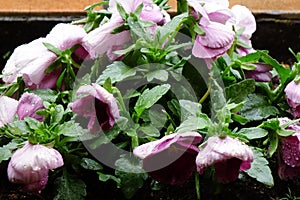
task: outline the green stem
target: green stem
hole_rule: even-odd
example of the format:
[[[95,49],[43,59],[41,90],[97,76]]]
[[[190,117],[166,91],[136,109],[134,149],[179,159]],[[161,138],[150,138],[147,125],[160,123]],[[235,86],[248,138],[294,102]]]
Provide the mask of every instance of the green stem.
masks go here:
[[[284,90],[289,83],[295,78],[296,74],[294,71],[294,74],[293,72],[285,82],[280,84],[274,91],[275,96],[273,100],[272,98],[272,103],[277,103],[282,96],[283,96]]]
[[[116,93],[118,98],[120,107],[122,111],[127,112],[126,107],[124,103],[123,97],[119,89],[115,87],[113,87],[113,89]]]
[[[211,77],[210,80],[209,86],[206,92],[199,101],[200,104],[202,104],[206,99],[209,95],[211,91],[212,83]]]
[[[201,191],[200,193],[200,188],[199,173],[197,172],[195,172],[195,185],[197,197],[197,200],[200,200],[201,198],[201,193],[200,195]]]

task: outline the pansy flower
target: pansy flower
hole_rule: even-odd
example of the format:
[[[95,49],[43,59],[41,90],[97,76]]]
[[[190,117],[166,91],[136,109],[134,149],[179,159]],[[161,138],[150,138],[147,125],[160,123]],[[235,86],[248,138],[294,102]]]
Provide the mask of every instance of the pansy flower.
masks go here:
[[[236,36],[238,36],[238,38],[237,49],[236,49],[239,54],[239,55],[243,56],[255,51],[252,47],[252,44],[251,39],[252,35],[256,30],[256,21],[254,16],[250,10],[246,7],[241,5],[234,5],[231,9],[233,16],[230,21],[229,19],[228,21],[228,25],[232,24],[234,27],[235,31],[240,32],[242,32]]]
[[[60,50],[64,51],[65,50],[72,47],[77,44],[81,45],[81,40],[87,34],[81,26],[66,24],[60,23],[62,24],[57,24],[45,38],[41,38],[34,40],[28,44],[24,44],[16,48],[4,67],[3,72],[4,76],[3,81],[6,83],[16,82],[17,77],[22,77],[24,81],[26,86],[33,88],[54,88],[57,79],[60,73],[61,69],[54,70],[54,71],[46,75],[45,71],[54,61],[57,57],[57,55],[47,49],[44,43],[49,43]]]
[[[243,143],[236,138],[232,138],[228,136],[221,138],[217,136],[213,136],[208,138],[204,147],[200,151],[196,159],[197,170],[201,174],[204,172],[205,168],[214,165],[215,169],[215,173],[217,181],[223,183],[228,183],[237,179],[239,174],[239,170],[248,170],[251,166],[251,162],[253,161],[254,157],[253,153],[249,146]]]
[[[215,3],[205,2],[203,6],[200,3],[200,1],[194,0],[188,0],[189,5],[193,8],[196,15],[194,14],[195,17],[199,16],[200,17],[198,26],[202,29],[203,33],[196,36],[194,45],[192,50],[192,54],[197,57],[206,59],[210,60],[215,58],[226,53],[228,49],[232,46],[234,40],[235,34],[233,31],[231,26],[226,26],[226,21],[232,17],[232,15],[228,7],[222,7],[225,5]]]
[[[254,70],[244,70],[245,76],[247,78],[252,78],[256,81],[259,82],[268,82],[272,80],[272,75],[270,71],[272,70],[272,67],[270,65],[263,63],[254,63],[256,64],[252,64],[257,68]]]
[[[296,118],[299,118],[300,116],[300,84],[295,82],[296,81],[291,81],[286,87],[284,91],[286,95],[286,98],[287,102],[292,109],[293,116]]]
[[[82,97],[75,101],[70,105],[71,110],[75,113],[84,117],[89,118],[88,126],[88,130],[92,133],[98,133],[101,129],[106,131],[112,128],[115,124],[115,120],[120,117],[118,107],[116,100],[113,95],[106,90],[98,84],[93,83],[92,85],[88,85],[82,86],[77,90],[76,95],[87,95]]]
[[[24,146],[16,151],[12,156],[8,165],[7,172],[9,181],[13,183],[22,184],[23,186],[22,190],[31,192],[40,193],[42,189],[46,186],[48,179],[48,174],[49,170],[53,170],[64,165],[63,159],[61,155],[57,150],[38,144],[33,144],[26,142]]]
[[[0,97],[0,127],[13,121],[15,115],[17,114],[19,120],[23,120],[25,117],[29,117],[34,118],[40,121],[41,121],[45,118],[44,117],[36,114],[36,111],[44,108],[43,104],[43,100],[39,96],[32,93],[29,93],[25,92],[18,101],[12,98],[4,96]]]
[[[195,144],[200,143],[202,138],[200,134],[196,132],[188,132],[184,133],[175,133],[165,136],[157,141],[149,142],[135,148],[133,153],[142,160],[143,169],[148,172],[149,176],[155,180],[164,183],[174,185],[181,184],[188,180],[192,174],[195,168],[195,159],[199,151],[199,150]]]
[[[110,51],[110,58],[117,58],[116,56],[112,56],[111,53],[113,49],[120,49],[127,41],[128,43],[131,39],[130,33],[127,29],[118,33],[111,33],[115,28],[119,27],[124,24],[124,20],[119,13],[117,7],[117,3],[122,6],[126,13],[131,13],[135,11],[139,5],[143,3],[143,7],[141,12],[139,16],[142,20],[152,22],[156,24],[164,23],[166,21],[164,16],[166,13],[161,11],[159,7],[154,3],[150,0],[109,0],[109,6],[108,10],[112,13],[112,15],[108,22],[103,24],[99,27],[88,33],[88,34],[83,40],[83,45],[86,50],[90,53],[91,58],[95,58],[99,55],[104,54]]]
[[[278,164],[278,173],[280,178],[284,180],[291,178],[293,178],[298,175],[300,174],[300,127],[298,123],[289,125],[286,129],[295,131],[295,133],[289,136],[285,137],[280,137],[279,147]],[[281,125],[282,125],[291,121],[289,118],[285,117],[283,118],[279,118],[279,121]]]

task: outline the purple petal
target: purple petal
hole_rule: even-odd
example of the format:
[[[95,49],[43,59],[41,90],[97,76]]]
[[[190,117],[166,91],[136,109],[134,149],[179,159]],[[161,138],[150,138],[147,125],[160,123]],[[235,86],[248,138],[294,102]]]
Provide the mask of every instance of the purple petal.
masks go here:
[[[46,184],[49,169],[52,170],[62,166],[64,163],[61,154],[57,150],[43,146],[38,144],[34,145],[26,142],[24,146],[16,151],[12,156],[7,169],[8,177],[9,181],[16,183],[25,185],[24,189],[29,189],[34,192],[40,192]]]
[[[299,104],[300,104],[300,84],[296,84],[296,82],[295,81],[291,81],[286,87],[284,91],[285,91],[286,95],[286,98],[290,100],[290,106],[294,107]]]
[[[109,21],[98,28],[95,29],[89,33],[87,35],[83,40],[83,47],[88,51],[90,55],[93,59],[97,57],[97,55],[105,54],[108,51],[116,46],[122,46],[122,45],[130,40],[130,35],[129,31],[125,31],[115,34],[110,33],[116,28],[120,26],[123,22],[122,18],[113,15]]]
[[[18,101],[9,97],[5,96],[1,96],[0,99],[0,127],[4,126],[4,125],[12,122],[17,111]]]
[[[222,162],[219,162],[215,164],[216,177],[219,183],[228,183],[233,181],[237,179],[239,174],[240,166],[242,162],[240,159],[235,158],[231,158]]]
[[[143,167],[154,180],[167,184],[175,185],[182,184],[188,180],[192,175],[194,171],[195,167],[195,159],[197,155],[197,151],[188,150],[185,152],[178,151],[174,151],[170,148],[163,151],[157,154],[148,157],[143,160]],[[163,168],[162,163],[169,164]],[[158,170],[152,170],[156,168]]]
[[[208,166],[218,163],[219,166],[225,162],[226,166],[230,164],[229,160],[234,158],[240,160],[240,164],[239,169],[243,170],[248,168],[251,162],[253,161],[254,157],[253,153],[249,146],[239,141],[238,139],[229,137],[221,138],[217,136],[212,137],[208,138],[206,146],[200,151],[196,159],[197,169],[199,172],[203,172],[203,169]],[[233,162],[233,166],[234,164],[236,162]]]
[[[281,144],[281,148],[282,158],[284,162],[288,165],[292,167],[300,167],[300,149],[299,151],[300,142],[297,136],[288,136],[288,137],[282,138]]]
[[[234,38],[234,32],[226,26],[222,24],[218,23],[211,22],[209,25],[202,27],[205,32],[205,36],[197,35],[196,40],[192,50],[193,55],[197,57],[204,58],[213,58],[220,55],[224,54],[231,46],[233,42]]]
[[[143,8],[139,16],[142,20],[149,21],[156,23],[158,23],[162,21],[163,20],[163,16],[159,7],[151,0],[143,0]]]
[[[235,17],[236,22],[235,27],[236,30],[238,30],[241,28],[245,28],[241,36],[245,38],[245,39],[249,39],[253,36],[252,35],[256,30],[256,22],[255,18],[252,13],[247,7],[239,5],[234,5],[231,9]]]
[[[5,70],[13,66],[15,67],[11,68],[17,72],[13,72],[13,77],[4,79],[10,81],[14,79],[15,82],[15,78],[23,75],[24,74],[29,77],[29,81],[27,85],[35,84],[39,84],[43,78],[45,69],[56,59],[56,55],[48,50],[42,43],[47,41],[43,38],[39,38],[27,44],[22,45],[16,48],[11,56],[4,69],[4,73],[11,72],[10,70]]]
[[[70,48],[77,44],[81,44],[82,40],[86,35],[86,33],[83,27],[76,25],[61,23],[55,26],[46,37],[47,42],[51,44],[57,48],[61,50],[66,50],[64,49]]]
[[[119,112],[118,106],[116,100],[113,95],[97,84],[90,85],[82,86],[77,90],[77,95],[84,94],[88,95],[77,100],[70,105],[71,110],[74,112],[85,117],[89,117],[88,129],[92,133],[96,133],[100,131],[100,126],[104,130],[109,130],[114,126],[115,120],[120,117]]]
[[[133,152],[135,155],[143,160],[143,169],[147,171],[150,176],[155,180],[165,183],[174,185],[181,184],[187,180],[192,174],[195,168],[195,159],[199,151],[199,150],[196,146],[192,145],[200,142],[202,137],[199,133],[195,132],[189,132],[187,133],[175,133],[165,136],[159,140],[147,143],[144,144],[135,148]]]
[[[43,104],[43,100],[38,96],[32,93],[25,93],[21,96],[17,109],[17,113],[20,120],[22,120],[26,117],[29,117],[34,118],[40,121],[42,121],[44,117],[36,114],[36,111],[44,108]]]

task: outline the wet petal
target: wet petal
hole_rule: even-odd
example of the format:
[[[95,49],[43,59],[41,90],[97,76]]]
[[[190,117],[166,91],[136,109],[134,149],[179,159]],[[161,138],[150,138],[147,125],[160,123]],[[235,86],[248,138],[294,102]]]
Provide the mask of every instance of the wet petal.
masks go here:
[[[36,111],[44,108],[43,104],[43,100],[38,96],[32,93],[24,93],[21,97],[18,104],[17,111],[18,116],[20,120],[22,120],[26,117],[31,117],[36,119],[40,121],[42,121],[44,117],[36,114]]]
[[[5,96],[1,96],[0,99],[0,127],[2,127],[4,125],[12,122],[17,111],[18,101],[12,98]]]

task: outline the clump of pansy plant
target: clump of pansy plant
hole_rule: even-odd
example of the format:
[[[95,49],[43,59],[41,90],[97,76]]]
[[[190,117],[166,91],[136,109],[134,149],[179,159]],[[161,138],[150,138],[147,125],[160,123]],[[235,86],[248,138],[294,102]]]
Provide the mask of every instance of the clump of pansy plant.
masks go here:
[[[256,21],[250,10],[242,5],[229,6],[229,0],[178,0],[177,13],[168,13],[168,1],[155,0],[109,0],[86,7],[87,17],[69,23],[59,23],[46,35],[14,49],[2,71],[0,93],[0,162],[7,167],[7,180],[17,185],[18,190],[42,195],[45,188],[53,194],[53,199],[84,199],[87,195],[85,173],[98,177],[99,182],[114,181],[127,200],[133,197],[137,191],[149,182],[157,189],[162,185],[183,185],[194,177],[197,200],[201,192],[212,186],[199,184],[204,181],[213,185],[224,185],[236,181],[256,180],[270,187],[274,186],[273,174],[277,173],[284,180],[296,178],[300,173],[299,132],[300,101],[299,88],[300,55],[291,51],[297,61],[291,66],[285,67],[269,55],[267,50],[253,49],[251,38],[256,29]],[[277,162],[278,166],[276,173],[269,166],[270,161]],[[51,180],[51,188],[46,188]]]

